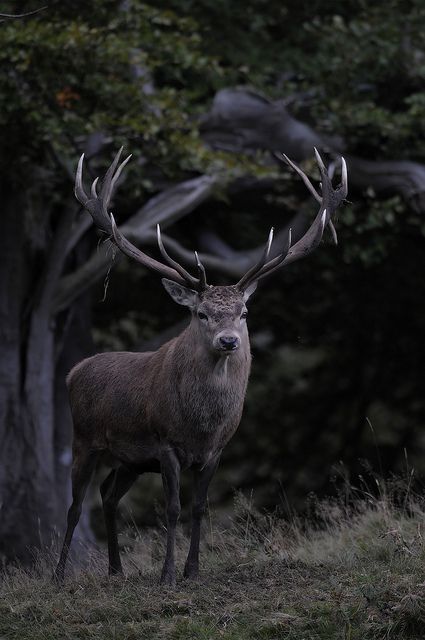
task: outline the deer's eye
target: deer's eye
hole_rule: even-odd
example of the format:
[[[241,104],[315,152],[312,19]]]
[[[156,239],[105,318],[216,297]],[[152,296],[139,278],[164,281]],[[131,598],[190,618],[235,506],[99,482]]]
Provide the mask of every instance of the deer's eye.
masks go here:
[[[249,312],[245,311],[241,314],[241,319],[246,319],[248,315],[248,313]]]
[[[198,312],[198,318],[201,320],[208,320],[208,318],[206,314],[201,312]]]

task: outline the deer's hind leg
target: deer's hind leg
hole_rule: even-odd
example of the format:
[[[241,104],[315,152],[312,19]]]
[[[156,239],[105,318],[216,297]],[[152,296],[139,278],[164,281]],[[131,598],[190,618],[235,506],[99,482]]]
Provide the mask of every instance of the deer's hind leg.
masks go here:
[[[123,574],[123,571],[120,556],[117,533],[116,522],[116,517],[117,507],[120,500],[129,490],[136,480],[139,474],[125,467],[119,467],[118,469],[112,470],[102,484],[100,488],[102,498],[104,518],[106,527],[108,545],[109,565],[109,575]]]
[[[66,562],[74,531],[81,514],[82,506],[86,491],[94,471],[99,453],[88,450],[74,445],[73,455],[72,476],[72,495],[73,501],[68,511],[67,520],[67,528],[59,561],[54,575],[58,583],[63,581]]]
[[[175,549],[176,527],[180,512],[180,498],[179,494],[180,486],[180,464],[176,455],[172,449],[168,448],[161,453],[160,465],[166,500],[167,526],[167,540],[166,555],[161,576],[160,583],[171,586],[175,584],[176,579],[175,566]]]

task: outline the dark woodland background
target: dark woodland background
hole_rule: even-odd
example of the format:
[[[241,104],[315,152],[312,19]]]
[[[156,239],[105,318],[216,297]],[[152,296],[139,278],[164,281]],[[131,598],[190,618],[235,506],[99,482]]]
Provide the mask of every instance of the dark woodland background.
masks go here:
[[[87,152],[87,178],[103,174],[121,144],[133,157],[113,203],[116,219],[130,239],[156,254],[153,229],[159,220],[166,235],[190,252],[197,247],[205,256],[210,282],[229,284],[252,262],[271,225],[301,234],[318,207],[297,176],[274,158],[273,152],[283,151],[317,180],[313,149],[316,145],[338,173],[341,153],[349,164],[349,202],[341,209],[337,223],[339,246],[333,246],[329,232],[316,253],[271,277],[251,300],[249,321],[254,359],[244,415],[239,431],[227,449],[210,493],[210,506],[225,509],[240,488],[262,509],[304,509],[311,493],[324,494],[337,490],[340,476],[356,484],[373,469],[383,475],[425,471],[425,344],[425,145],[425,7],[421,0],[295,2],[291,0],[180,0],[56,2],[34,16],[0,23],[0,173],[1,195],[0,261],[0,559],[30,561],[33,547],[46,545],[63,530],[69,498],[71,426],[64,376],[77,361],[99,350],[150,350],[182,328],[186,313],[169,299],[156,276],[114,254],[92,226],[73,196],[73,178],[79,154]],[[158,481],[143,478],[126,502],[139,526],[158,522],[154,498],[161,500]],[[96,489],[79,535],[89,539],[93,526],[100,539],[104,535],[96,514]],[[1,2],[0,12],[13,13],[40,8],[39,2]]]

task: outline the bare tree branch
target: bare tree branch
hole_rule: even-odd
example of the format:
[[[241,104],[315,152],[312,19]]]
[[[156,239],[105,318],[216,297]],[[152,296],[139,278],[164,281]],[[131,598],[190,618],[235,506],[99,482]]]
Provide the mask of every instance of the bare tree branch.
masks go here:
[[[416,213],[423,213],[425,209],[425,166],[416,162],[406,161],[370,161],[355,157],[349,157],[347,163],[350,176],[350,183],[362,189],[372,187],[376,193],[388,194],[397,193],[409,204]]]
[[[337,137],[330,137],[317,132],[311,127],[293,117],[286,109],[282,101],[270,101],[250,90],[229,88],[220,91],[216,94],[210,112],[203,116],[201,123],[201,132],[204,139],[213,148],[224,149],[228,151],[249,153],[253,150],[260,149],[276,152],[281,152],[298,162],[312,157],[314,146],[329,152],[332,156],[339,156],[344,149],[344,141]],[[344,154],[347,161],[351,188],[364,189],[371,186],[377,194],[397,193],[418,213],[425,212],[425,165],[405,160],[384,161],[378,160],[372,161]]]
[[[329,150],[341,147],[340,139],[317,134],[309,125],[294,118],[287,110],[282,101],[271,101],[252,91],[241,88],[227,88],[216,93],[210,112],[204,115],[201,120],[200,129],[203,139],[214,148],[235,152],[263,149],[274,152],[282,152],[297,162],[311,156],[314,147]]]
[[[81,216],[78,221],[74,226],[71,232],[68,243],[66,249],[66,253],[67,255],[72,252],[72,251],[81,239],[85,234],[93,225],[93,221],[91,217],[87,215]]]
[[[261,148],[273,151],[282,151],[298,161],[311,157],[314,144],[326,150],[332,155],[337,155],[344,146],[342,140],[325,136],[316,132],[310,127],[292,117],[287,111],[282,101],[271,102],[251,91],[228,89],[217,93],[210,113],[205,115],[201,123],[201,129],[204,139],[212,146],[238,152]],[[218,178],[203,176],[178,184],[153,198],[119,229],[135,244],[155,244],[156,238],[153,228],[159,222],[164,229],[192,211],[209,197],[218,182]],[[351,186],[360,189],[371,187],[378,193],[399,193],[416,212],[423,212],[425,208],[425,166],[418,163],[406,161],[369,161],[348,155],[347,160]],[[111,260],[111,253],[107,242],[83,265],[74,273],[64,276],[61,280],[54,299],[54,310],[63,309],[105,273]],[[210,234],[202,240],[207,252],[199,255],[206,267],[229,277],[239,277],[259,256],[262,248],[258,247],[248,251],[236,252],[215,235]],[[164,242],[175,256],[190,265],[194,264],[193,253],[165,235]],[[67,248],[73,248],[88,227],[87,216],[77,227]],[[295,237],[298,226],[300,235],[306,229],[307,217],[301,213],[290,223]],[[277,234],[272,250],[276,252],[287,236],[287,226]]]
[[[14,19],[18,19],[34,15],[48,8],[47,5],[30,12],[19,14],[12,14],[0,13],[0,17],[5,19],[4,20],[0,20],[0,22],[4,22],[7,20]]]
[[[164,191],[150,199],[147,204],[140,209],[132,218],[133,226],[142,231],[160,224],[162,228],[166,228],[178,220],[190,213],[211,196],[215,187],[219,185],[219,178],[216,176],[210,176],[205,175],[182,182]],[[224,186],[223,179],[220,186]]]

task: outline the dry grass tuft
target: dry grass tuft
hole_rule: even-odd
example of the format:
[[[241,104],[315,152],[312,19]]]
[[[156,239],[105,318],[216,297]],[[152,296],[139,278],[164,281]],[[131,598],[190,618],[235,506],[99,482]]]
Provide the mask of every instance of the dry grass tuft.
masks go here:
[[[194,583],[181,579],[175,589],[163,588],[157,585],[163,551],[163,535],[156,531],[137,535],[125,557],[127,579],[106,578],[106,554],[93,552],[85,569],[75,569],[62,588],[57,588],[50,579],[56,554],[51,551],[38,558],[32,571],[14,568],[3,574],[0,590],[0,637],[9,640],[98,639],[245,640],[264,639],[311,640],[321,639],[374,640],[387,638],[409,640],[422,638],[425,625],[425,556],[423,536],[424,508],[422,501],[409,493],[402,497],[387,485],[378,499],[365,492],[360,500],[321,502],[314,506],[314,525],[293,519],[286,521],[259,513],[241,495],[237,498],[233,517],[226,528],[207,530],[202,557],[203,569],[201,580]],[[180,568],[187,548],[187,540],[181,532],[178,543]]]

